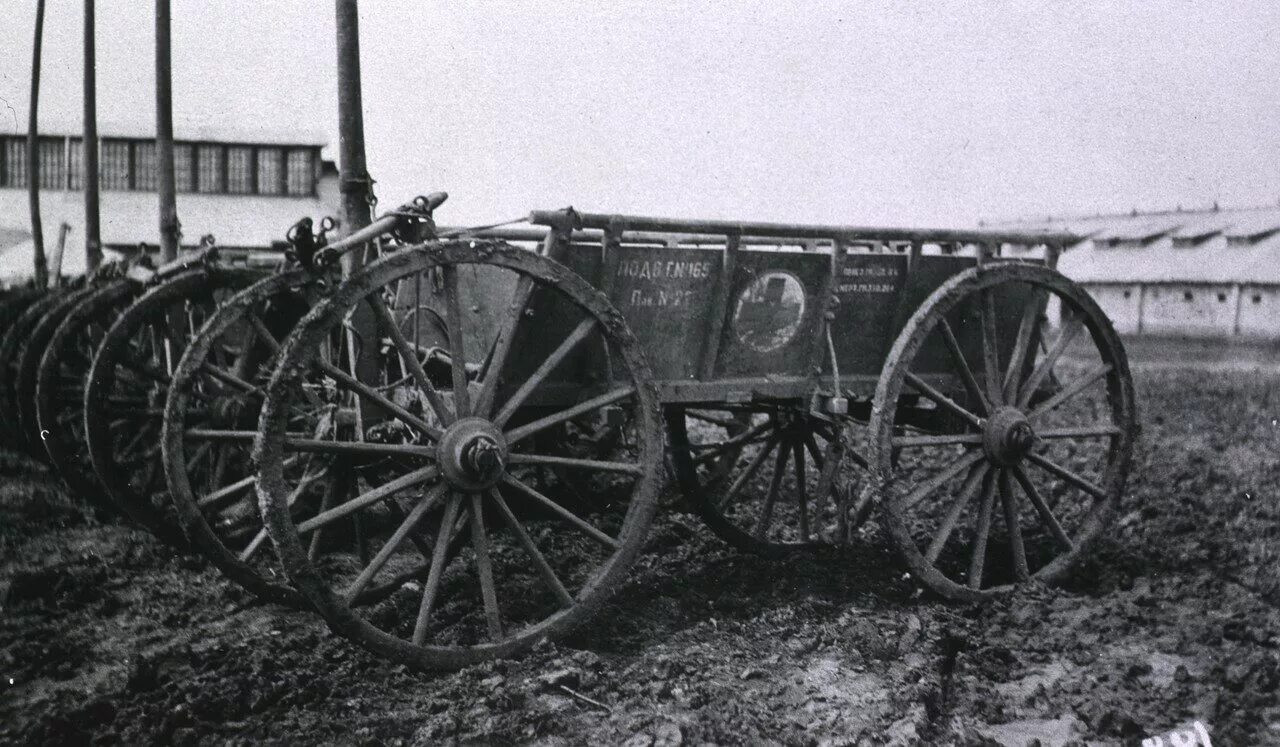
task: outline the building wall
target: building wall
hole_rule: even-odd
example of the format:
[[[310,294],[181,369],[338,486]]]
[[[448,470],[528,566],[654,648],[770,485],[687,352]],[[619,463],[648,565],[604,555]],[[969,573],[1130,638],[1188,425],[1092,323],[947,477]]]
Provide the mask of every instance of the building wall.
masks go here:
[[[1236,286],[1225,284],[1196,284],[1162,283],[1147,285],[1144,290],[1143,309],[1143,333],[1158,335],[1179,335],[1195,337],[1224,337],[1233,335],[1236,309]]]
[[[1280,286],[1272,285],[1244,285],[1241,290],[1239,317],[1239,334],[1246,337],[1280,339]]]
[[[1137,334],[1139,330],[1139,315],[1141,307],[1141,286],[1136,284],[1131,285],[1113,284],[1085,284],[1085,288],[1111,320],[1117,331],[1122,334]]]

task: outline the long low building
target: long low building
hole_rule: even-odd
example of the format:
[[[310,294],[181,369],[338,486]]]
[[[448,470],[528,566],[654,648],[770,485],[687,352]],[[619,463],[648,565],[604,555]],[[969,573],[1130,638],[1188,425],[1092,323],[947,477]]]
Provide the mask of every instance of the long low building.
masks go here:
[[[1280,340],[1280,207],[1231,210],[1178,211],[1019,221],[1018,226],[1064,229],[1087,239],[1063,252],[1058,269],[1087,288],[1122,334]]]

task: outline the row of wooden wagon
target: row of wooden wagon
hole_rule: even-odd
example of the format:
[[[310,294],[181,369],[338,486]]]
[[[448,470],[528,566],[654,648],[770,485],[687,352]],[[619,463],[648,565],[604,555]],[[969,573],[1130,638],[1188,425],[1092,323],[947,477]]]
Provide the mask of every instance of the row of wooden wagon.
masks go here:
[[[667,486],[720,537],[745,551],[772,555],[820,545],[888,540],[919,584],[952,599],[980,600],[1028,581],[1059,579],[1107,526],[1124,489],[1135,431],[1133,392],[1124,352],[1111,324],[1087,295],[1052,268],[1071,236],[659,219],[562,211],[534,212],[528,226],[446,231],[434,226],[438,193],[399,209],[341,241],[329,242],[305,220],[290,229],[291,258],[271,271],[234,265],[209,249],[164,267],[119,266],[53,290],[9,288],[0,301],[0,414],[6,444],[49,463],[77,497],[137,523],[179,551],[202,554],[237,583],[266,601],[316,611],[338,632],[384,656],[420,667],[447,668],[513,654],[581,625],[624,582]]]

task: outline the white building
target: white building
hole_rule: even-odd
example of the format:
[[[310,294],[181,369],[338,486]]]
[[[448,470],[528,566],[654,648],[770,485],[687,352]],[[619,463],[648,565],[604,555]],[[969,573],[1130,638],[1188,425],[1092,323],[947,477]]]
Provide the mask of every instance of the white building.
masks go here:
[[[306,215],[317,221],[327,215],[338,216],[339,198],[334,164],[322,159],[323,140],[310,133],[194,131],[175,132],[175,173],[182,248],[197,247],[204,236],[212,235],[220,248],[251,252],[279,248],[289,226]],[[155,139],[149,131],[99,128],[100,235],[106,257],[135,252],[142,243],[154,248],[159,242],[159,230]],[[42,223],[46,255],[53,255],[62,223],[69,226],[61,273],[76,275],[85,269],[85,244],[82,148],[79,135],[66,128],[41,134],[39,146]],[[27,187],[26,135],[0,133],[0,286],[32,276],[33,268]]]
[[[1085,286],[1110,317],[1121,334],[1280,340],[1280,207],[1233,210],[1181,211],[1025,221],[1017,225],[1063,229],[1088,238],[1063,253],[1058,267],[1064,274]]]

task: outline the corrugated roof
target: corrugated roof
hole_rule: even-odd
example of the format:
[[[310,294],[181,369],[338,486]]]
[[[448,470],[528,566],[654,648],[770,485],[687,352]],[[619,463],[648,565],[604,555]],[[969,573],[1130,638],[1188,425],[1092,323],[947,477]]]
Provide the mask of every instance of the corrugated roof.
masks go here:
[[[1029,221],[1009,221],[1005,226],[1034,224],[1039,227],[1048,226],[1088,236],[1087,240],[1063,253],[1058,266],[1067,276],[1081,282],[1188,282],[1280,284],[1280,207],[1242,210],[1183,211],[1157,214],[1095,216]],[[1112,247],[1106,244],[1109,238],[1131,241],[1151,241],[1144,245],[1124,244]],[[1189,247],[1182,241],[1174,245],[1174,238],[1201,239]],[[1228,237],[1254,237],[1253,242],[1228,241]],[[1146,239],[1163,227],[1164,231],[1157,240]]]

